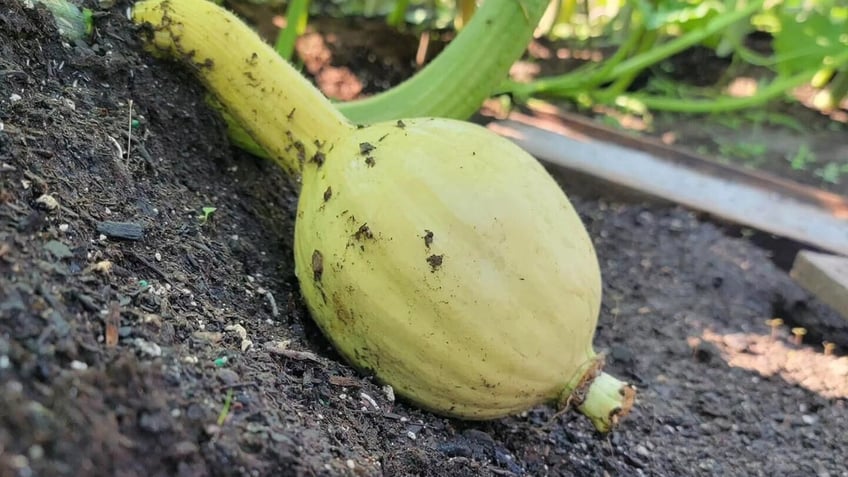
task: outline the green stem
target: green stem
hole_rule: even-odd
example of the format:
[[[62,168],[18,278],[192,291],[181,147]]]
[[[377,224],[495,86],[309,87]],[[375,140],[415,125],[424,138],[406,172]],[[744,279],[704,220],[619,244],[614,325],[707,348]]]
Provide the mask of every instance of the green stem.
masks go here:
[[[626,383],[606,373],[601,372],[598,376],[593,379],[589,385],[585,398],[577,407],[578,411],[588,417],[599,432],[609,432],[617,423],[619,419],[629,413],[634,403],[635,397],[635,390]]]
[[[683,35],[625,60],[617,54],[609,60],[610,63],[588,78],[573,72],[558,76],[541,79],[521,86],[518,90],[521,94],[527,97],[537,94],[544,94],[560,96],[572,96],[584,93],[598,85],[621,78],[633,77],[646,68],[702,42],[707,38],[750,16],[762,7],[764,0],[754,0],[743,8],[717,17],[702,28],[690,31]],[[619,51],[628,55],[631,48],[642,40],[642,21],[638,21],[639,28],[629,35]],[[639,11],[634,11],[633,15],[639,15]]]
[[[817,92],[813,99],[813,105],[817,108],[824,110],[828,110],[836,108],[848,91],[848,71],[847,70],[836,71],[829,84],[822,85],[821,87],[824,88]]]
[[[611,57],[603,62],[600,67],[594,63],[587,63],[568,73],[554,77],[544,78],[525,84],[513,83],[505,89],[521,101],[525,101],[532,96],[540,94],[547,94],[559,96],[569,96],[573,93],[592,89],[605,82],[612,70],[629,56],[637,46],[641,43],[646,31],[641,13],[635,11],[628,16],[624,28],[629,31],[628,36]]]
[[[811,81],[811,85],[815,88],[818,89],[824,88],[833,77],[836,73],[835,69],[831,67],[822,67],[816,72]]]
[[[536,25],[547,7],[548,0],[486,0],[468,23],[439,55],[422,70],[396,87],[366,99],[337,104],[338,110],[351,121],[361,124],[411,117],[439,117],[466,119],[472,115],[507,75],[510,67],[521,56],[532,37]],[[262,150],[230,115],[224,115],[233,144],[260,157],[269,157],[266,153],[256,154]]]
[[[468,23],[439,55],[422,70],[409,79],[387,91],[365,99],[338,104],[339,110],[355,123],[369,123],[406,117],[442,117],[466,119],[472,115],[500,82],[506,77],[511,66],[521,56],[532,37],[536,25],[547,7],[547,0],[486,0]]]
[[[627,101],[637,101],[649,109],[685,113],[715,113],[739,110],[763,105],[792,89],[810,81],[817,71],[805,71],[791,76],[778,76],[766,87],[749,97],[722,97],[714,99],[693,99],[658,97],[638,94],[618,98]],[[837,69],[848,64],[848,51],[837,56],[826,59],[826,66]]]
[[[695,99],[662,97],[638,94],[619,98],[629,101],[633,101],[643,104],[647,109],[685,113],[716,113],[734,111],[763,105],[792,89],[806,83],[812,76],[812,72],[804,72],[788,77],[779,77],[775,79],[766,87],[760,90],[754,95],[746,97],[729,97],[725,96],[713,99]]]
[[[233,389],[229,388],[226,395],[225,399],[224,404],[219,414],[217,422],[218,427],[223,426],[226,421],[229,414],[233,396]]]
[[[834,105],[837,105],[848,92],[848,70],[844,70],[839,71],[830,86],[830,91],[832,99],[835,101]]]
[[[293,53],[296,40],[305,30],[308,19],[309,0],[292,0],[287,7],[286,16],[287,26],[280,31],[276,40],[275,49],[279,55],[287,60],[291,60]]]
[[[620,76],[605,90],[597,95],[602,103],[607,98],[614,98],[626,91],[627,89],[641,72],[641,70],[632,70]],[[643,54],[649,51],[654,47],[658,37],[658,32],[655,30],[645,32],[640,43],[639,54]]]
[[[559,410],[563,411],[574,405],[580,413],[588,417],[598,431],[605,433],[613,429],[619,420],[630,412],[634,404],[636,391],[631,385],[603,372],[604,359],[592,353],[592,357],[582,365],[573,378],[564,388],[556,403]]]
[[[404,22],[407,9],[409,4],[409,0],[396,0],[392,12],[388,15],[386,20],[387,24],[391,26],[396,28]]]
[[[610,78],[616,78],[634,71],[641,71],[650,66],[700,43],[709,37],[729,27],[735,23],[749,17],[761,8],[764,0],[755,0],[741,9],[720,15],[711,21],[703,28],[690,31],[683,35],[656,47],[650,51],[623,62],[611,71]]]

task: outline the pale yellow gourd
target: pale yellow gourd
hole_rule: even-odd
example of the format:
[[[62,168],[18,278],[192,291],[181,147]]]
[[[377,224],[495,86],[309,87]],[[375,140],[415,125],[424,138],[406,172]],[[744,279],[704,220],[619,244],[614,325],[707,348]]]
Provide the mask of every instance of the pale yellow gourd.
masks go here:
[[[150,44],[194,65],[200,78],[260,145],[302,182],[295,233],[296,272],[309,312],[341,354],[354,366],[393,386],[397,394],[422,407],[444,415],[470,419],[498,418],[544,403],[577,406],[600,430],[607,431],[633,406],[633,388],[603,372],[592,345],[601,299],[601,279],[596,255],[587,232],[564,193],[535,159],[511,142],[471,123],[444,119],[407,119],[360,127],[350,124],[323,96],[235,17],[206,0],[147,0],[136,5],[133,20],[148,25]]]

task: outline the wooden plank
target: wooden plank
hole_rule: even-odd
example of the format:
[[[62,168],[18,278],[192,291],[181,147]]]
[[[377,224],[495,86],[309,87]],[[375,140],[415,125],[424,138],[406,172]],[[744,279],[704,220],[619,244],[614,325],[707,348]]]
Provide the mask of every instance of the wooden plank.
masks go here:
[[[512,119],[493,121],[486,126],[512,140],[540,160],[649,195],[671,201],[722,219],[800,242],[812,247],[848,256],[848,201],[843,197],[781,179],[770,179],[764,174],[749,175],[742,172],[720,173],[705,161],[697,167],[684,157],[673,159],[600,139],[560,124],[528,124],[527,120],[517,121],[513,115]]]
[[[826,208],[839,217],[848,217],[848,197],[843,196],[777,176],[773,174],[728,163],[721,163],[709,157],[684,148],[664,143],[657,139],[647,136],[631,134],[602,124],[590,118],[561,110],[550,104],[533,99],[529,106],[531,114],[511,113],[509,119],[567,135],[577,133],[585,135],[601,141],[644,152],[714,176],[727,178],[756,187],[766,189]]]
[[[800,252],[797,256],[790,274],[799,284],[842,315],[848,319],[848,258],[804,250]]]

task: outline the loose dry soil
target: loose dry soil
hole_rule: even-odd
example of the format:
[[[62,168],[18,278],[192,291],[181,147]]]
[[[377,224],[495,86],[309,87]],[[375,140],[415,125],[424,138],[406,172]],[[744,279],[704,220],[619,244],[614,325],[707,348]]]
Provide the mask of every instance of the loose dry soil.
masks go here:
[[[615,433],[599,436],[579,414],[557,415],[547,406],[495,422],[475,423],[440,418],[391,399],[380,385],[343,364],[311,321],[298,294],[291,255],[296,188],[276,167],[230,148],[222,124],[204,103],[202,87],[181,68],[144,55],[124,12],[127,1],[100,13],[91,42],[67,45],[61,41],[47,12],[23,8],[21,0],[0,1],[0,476],[385,475],[389,476],[504,475],[720,475],[845,476],[848,447],[848,324],[802,291],[770,260],[769,253],[680,208],[567,188],[597,244],[605,281],[604,305],[595,345],[608,354],[608,371],[633,382],[640,388],[636,408]],[[810,331],[800,346],[792,341],[787,326],[806,326]],[[772,336],[764,321],[777,315],[788,322]],[[380,65],[366,59],[350,67],[355,74]],[[839,343],[835,354],[822,353],[822,340]],[[204,207],[218,208],[207,220],[198,219]]]

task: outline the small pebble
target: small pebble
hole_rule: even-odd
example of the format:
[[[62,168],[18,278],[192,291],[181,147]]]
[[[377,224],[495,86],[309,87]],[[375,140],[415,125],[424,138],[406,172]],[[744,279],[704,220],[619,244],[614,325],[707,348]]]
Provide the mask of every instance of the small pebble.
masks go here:
[[[156,344],[145,340],[140,338],[136,338],[133,342],[136,347],[141,353],[150,357],[158,357],[162,355],[162,351],[160,347]]]
[[[77,360],[73,360],[70,364],[70,368],[75,370],[82,371],[87,369],[88,365],[84,362],[82,362]]]
[[[406,434],[407,437],[411,440],[416,440],[417,437],[415,433],[411,431],[407,431]]]
[[[349,469],[353,470],[356,466],[354,461],[352,459],[348,459],[347,461],[346,459],[346,465]]]
[[[181,441],[174,445],[173,450],[173,455],[179,457],[186,457],[194,454],[198,452],[198,446],[192,442],[188,441]]]
[[[48,194],[44,194],[37,198],[35,202],[40,205],[44,208],[48,210],[54,210],[58,208],[59,204],[58,200],[52,196]]]
[[[220,368],[217,373],[217,377],[226,385],[232,385],[238,382],[240,378],[237,372],[227,368]]]
[[[19,394],[23,392],[23,386],[21,382],[17,381],[9,381],[6,385],[6,392],[13,395],[15,394]]]
[[[44,244],[44,248],[52,255],[57,259],[61,260],[65,258],[73,257],[73,253],[67,245],[57,240],[51,240]]]
[[[393,389],[391,385],[384,385],[382,388],[383,392],[385,393],[386,397],[389,402],[394,402],[395,400],[395,395]]]
[[[14,468],[20,470],[27,468],[29,465],[29,461],[27,457],[23,455],[13,455],[9,456],[7,462]]]
[[[44,450],[42,446],[35,444],[30,447],[27,452],[30,460],[34,460],[33,461],[41,459],[44,455]]]

